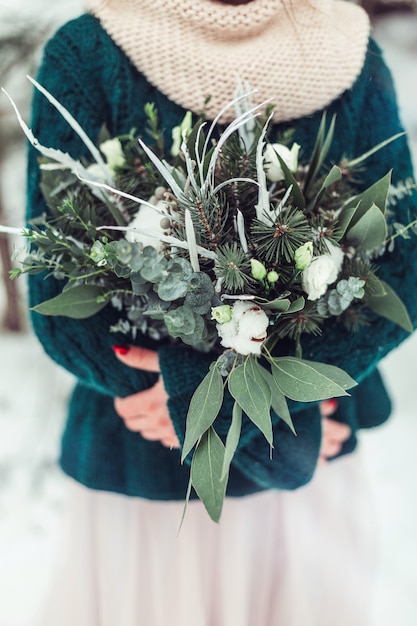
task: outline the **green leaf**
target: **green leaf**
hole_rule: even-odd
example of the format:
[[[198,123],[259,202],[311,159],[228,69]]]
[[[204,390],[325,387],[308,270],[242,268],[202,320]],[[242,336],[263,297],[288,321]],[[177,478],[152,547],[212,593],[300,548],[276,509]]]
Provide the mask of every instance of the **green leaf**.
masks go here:
[[[367,276],[364,288],[365,288],[365,298],[367,299],[371,297],[379,297],[384,296],[388,293],[385,288],[385,283],[378,278],[373,272],[369,272]]]
[[[222,471],[222,478],[227,476],[228,471],[239,442],[242,422],[242,408],[235,401],[233,408],[231,425],[230,425],[226,439],[225,452]]]
[[[190,403],[186,420],[186,432],[182,452],[182,461],[183,461],[197,441],[204,432],[212,425],[220,410],[223,400],[224,391],[222,378],[218,370],[217,363],[211,365],[209,373],[207,374],[194,393]]]
[[[356,384],[350,376],[335,366],[307,361],[293,357],[278,357],[271,360],[272,368],[272,374],[278,386],[286,397],[296,401],[307,402],[318,401],[329,398],[350,395],[345,391]]]
[[[380,281],[385,291],[385,295],[379,296],[366,296],[366,305],[375,313],[393,322],[409,332],[413,332],[413,325],[406,308],[403,302],[391,287],[383,281]]]
[[[44,315],[54,316],[56,315],[79,319],[89,318],[105,307],[111,296],[104,297],[105,289],[101,287],[93,285],[78,285],[67,289],[57,296],[35,306],[30,309]]]
[[[355,380],[351,377],[343,370],[336,366],[319,362],[303,359],[303,363],[309,364],[322,374],[330,378],[343,389],[346,390],[356,386],[357,384]]]
[[[303,191],[306,198],[326,158],[333,139],[335,123],[335,116],[333,116],[326,135],[326,113],[323,113],[320,124],[312,154],[309,167],[305,181]]]
[[[380,247],[384,242],[386,238],[386,222],[383,214],[376,204],[373,204],[361,218],[356,222],[354,226],[350,227],[346,234],[346,241],[358,250],[372,250]]]
[[[390,143],[405,135],[405,132],[402,132],[392,136],[378,144],[365,153],[354,159],[344,164],[346,168],[350,169],[358,165],[375,153]]]
[[[373,205],[377,206],[384,215],[385,212],[385,208],[391,182],[391,170],[384,176],[360,194],[353,197],[345,206],[346,207],[356,206],[356,210],[350,224],[353,227],[357,221],[358,222]]]
[[[205,314],[209,312],[211,307],[211,300],[214,294],[214,288],[211,280],[209,276],[202,272],[198,272],[191,275],[188,281],[187,293],[185,299],[185,304],[192,308],[196,314]]]
[[[277,298],[265,304],[261,305],[263,309],[272,311],[277,312],[287,312],[291,305],[291,301],[287,299]]]
[[[276,155],[280,163],[284,176],[285,184],[287,189],[292,185],[291,196],[293,197],[295,205],[300,209],[303,210],[305,209],[305,199],[295,178],[291,171],[285,162],[276,151]]]
[[[260,373],[253,366],[256,357],[249,357],[245,360],[244,364],[233,369],[228,378],[228,385],[230,393],[255,425],[261,430],[270,445],[273,446],[273,438],[270,412],[271,400],[271,392],[267,384]]]
[[[292,432],[296,435],[296,433],[285,396],[280,389],[271,373],[264,368],[263,366],[259,365],[260,371],[267,383],[271,391],[271,405],[274,412],[288,425]]]
[[[342,171],[338,166],[334,165],[329,172],[325,178],[320,189],[316,195],[310,209],[312,209],[317,206],[323,196],[328,188],[336,182],[338,182],[342,177]]]
[[[300,297],[291,303],[291,305],[285,313],[290,314],[300,311],[304,308],[305,304],[305,299],[304,297]]]
[[[222,473],[224,460],[225,450],[224,446],[214,429],[211,426],[202,436],[193,456],[191,468],[191,476],[192,484],[198,496],[203,503],[212,520],[218,522],[220,518],[226,490],[228,476],[223,477]]]
[[[337,240],[340,241],[344,235],[350,224],[356,212],[359,205],[359,201],[355,204],[348,204],[344,205],[337,219]]]

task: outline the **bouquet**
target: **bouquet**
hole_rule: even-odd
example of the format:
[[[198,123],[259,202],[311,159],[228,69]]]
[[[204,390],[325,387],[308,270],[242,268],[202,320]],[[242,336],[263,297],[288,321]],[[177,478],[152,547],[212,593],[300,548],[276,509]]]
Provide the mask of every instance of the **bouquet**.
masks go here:
[[[118,307],[121,321],[108,330],[121,332],[134,339],[140,332],[155,339],[180,343],[214,354],[210,370],[194,393],[188,410],[182,460],[192,458],[188,498],[193,487],[214,521],[219,519],[226,490],[229,468],[239,442],[242,419],[250,419],[274,447],[271,410],[293,430],[287,399],[310,403],[345,395],[356,383],[347,373],[332,365],[305,360],[302,356],[302,336],[310,333],[319,336],[326,319],[334,316],[351,332],[367,321],[368,310],[385,317],[411,331],[412,326],[404,305],[391,288],[378,277],[374,260],[399,236],[416,227],[415,221],[407,226],[389,223],[387,204],[390,194],[390,172],[360,194],[354,190],[355,169],[395,136],[360,157],[325,168],[336,121],[323,116],[310,159],[299,159],[300,146],[292,141],[292,132],[273,138],[269,118],[250,104],[250,95],[241,93],[231,105],[237,110],[234,121],[225,127],[218,123],[223,111],[210,125],[200,118],[193,126],[191,112],[173,132],[173,146],[166,155],[154,105],[147,105],[148,135],[154,140],[151,148],[133,133],[117,137],[103,136],[98,148],[86,135],[75,119],[45,90],[33,80],[36,87],[53,103],[83,140],[92,157],[92,162],[77,161],[57,150],[41,146],[15,109],[24,132],[41,154],[42,190],[51,211],[22,232],[31,246],[13,276],[42,272],[66,282],[61,294],[33,308],[37,313],[82,318],[96,314],[105,306]],[[216,432],[216,420],[227,388],[234,400],[231,426],[224,442]]]

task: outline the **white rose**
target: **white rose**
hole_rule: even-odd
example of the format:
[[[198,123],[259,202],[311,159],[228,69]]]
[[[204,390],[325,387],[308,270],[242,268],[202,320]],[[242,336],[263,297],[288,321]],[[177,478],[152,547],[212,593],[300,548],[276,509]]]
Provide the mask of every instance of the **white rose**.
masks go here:
[[[333,260],[337,269],[337,274],[338,274],[342,266],[344,257],[344,253],[340,247],[336,245],[329,241],[326,241],[326,245],[328,249],[329,253]]]
[[[302,272],[302,288],[307,294],[308,300],[316,300],[326,293],[328,286],[335,282],[339,274],[343,261],[344,254],[340,248],[327,242],[329,252],[313,259],[309,266]]]
[[[291,150],[281,144],[276,143],[274,144],[267,144],[264,154],[264,167],[267,178],[272,182],[277,182],[285,178],[280,162],[276,154],[278,154],[293,174],[297,170],[298,164],[298,155],[300,147],[297,143],[293,143]]]
[[[164,234],[167,230],[164,221],[169,219],[156,209],[161,209],[165,208],[165,203],[161,201],[157,201],[155,210],[146,204],[141,204],[139,209],[135,216],[129,224],[129,228],[138,230],[138,233],[131,230],[126,231],[126,240],[132,243],[142,243],[144,247],[148,246],[152,246],[155,250],[160,251],[162,246],[162,241],[148,233],[154,233],[155,235]]]
[[[252,302],[244,301],[236,301],[232,308],[232,319],[228,322],[216,325],[217,329],[222,345],[227,348],[232,348],[241,355],[256,354],[260,354],[262,345],[267,336],[267,328],[269,324],[269,319],[263,310],[258,306]]]

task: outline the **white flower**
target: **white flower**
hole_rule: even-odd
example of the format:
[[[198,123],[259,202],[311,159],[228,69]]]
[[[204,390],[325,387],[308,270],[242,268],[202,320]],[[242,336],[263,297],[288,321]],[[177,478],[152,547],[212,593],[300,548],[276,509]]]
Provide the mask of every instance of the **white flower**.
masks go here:
[[[238,301],[233,304],[232,311],[232,319],[228,322],[216,325],[221,342],[224,347],[233,349],[240,354],[244,355],[253,354],[260,354],[262,345],[267,336],[267,328],[269,324],[268,318],[264,311],[257,305],[252,302],[244,301]]]
[[[109,168],[105,165],[101,165],[96,163],[90,165],[86,168],[91,176],[92,180],[102,183],[106,183],[110,174]],[[106,178],[106,170],[108,174]]]
[[[159,200],[156,204],[154,209],[147,205],[141,204],[137,213],[129,224],[129,228],[142,232],[135,232],[131,230],[126,231],[126,240],[132,243],[142,243],[144,247],[148,246],[152,246],[155,250],[160,251],[162,246],[162,241],[156,237],[146,234],[146,232],[158,234],[165,234],[169,225],[167,222],[168,218],[157,209],[164,209],[166,205],[163,201]]]
[[[116,137],[117,138],[110,139],[100,144],[100,150],[104,155],[106,159],[107,164],[109,168],[113,170],[118,167],[122,167],[125,163],[125,158],[120,140]]]
[[[277,156],[277,153],[292,172],[296,172],[298,165],[298,155],[300,147],[297,143],[293,143],[291,150],[281,144],[276,143],[274,144],[267,144],[264,154],[264,167],[267,178],[272,182],[277,182],[285,178],[280,162]]]
[[[344,256],[343,251],[337,246],[326,241],[329,252],[313,259],[309,266],[302,272],[302,288],[307,294],[307,298],[312,301],[316,300],[326,293],[327,287],[336,281],[342,265]]]

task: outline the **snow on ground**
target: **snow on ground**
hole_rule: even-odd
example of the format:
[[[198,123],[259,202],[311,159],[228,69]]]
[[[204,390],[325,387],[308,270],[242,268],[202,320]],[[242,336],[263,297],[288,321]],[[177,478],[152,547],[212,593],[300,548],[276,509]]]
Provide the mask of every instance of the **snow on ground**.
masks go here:
[[[59,540],[64,508],[65,480],[57,467],[56,460],[66,403],[72,383],[71,376],[53,364],[46,356],[31,331],[19,335],[0,333],[0,626],[31,626],[31,620],[47,586]],[[417,540],[415,534],[417,523],[417,491],[414,481],[417,471],[417,461],[414,447],[417,440],[417,421],[413,392],[417,345],[417,334],[385,359],[382,368],[395,403],[395,415],[387,425],[362,435],[362,446],[366,469],[372,488],[378,522],[379,554],[378,580],[374,600],[374,626],[414,626],[417,621]],[[417,164],[417,115],[415,86],[417,82],[417,17],[392,16],[379,20],[375,33],[382,45],[396,80],[402,117],[411,137],[413,150]],[[24,193],[16,194],[24,168],[22,154],[16,153],[8,162],[4,180],[8,181],[14,202],[8,218],[17,226]],[[64,5],[65,18],[77,13],[80,1],[72,0]],[[16,0],[15,7],[27,6],[27,0]],[[46,6],[45,0],[37,0],[36,6]],[[3,304],[0,291],[0,313]]]

